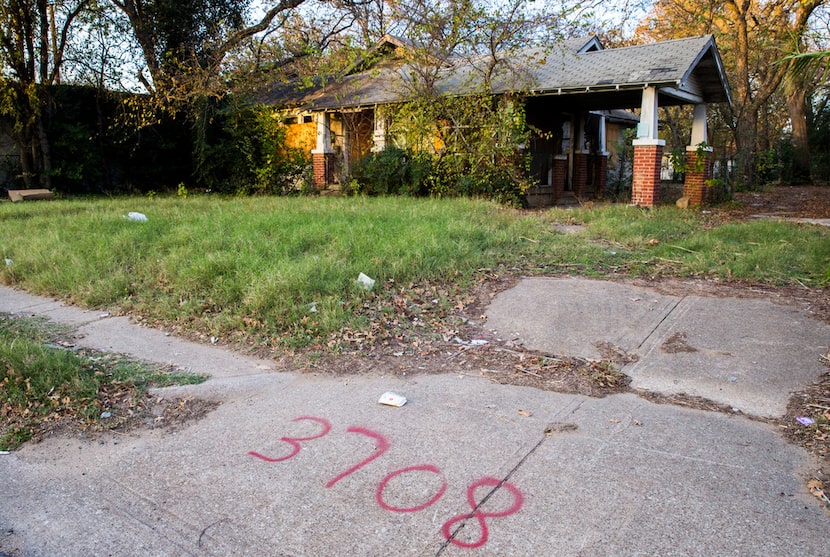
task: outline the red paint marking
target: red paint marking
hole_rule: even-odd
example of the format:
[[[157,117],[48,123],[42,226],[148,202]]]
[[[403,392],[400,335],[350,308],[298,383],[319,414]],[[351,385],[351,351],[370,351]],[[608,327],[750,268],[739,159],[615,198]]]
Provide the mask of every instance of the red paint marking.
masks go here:
[[[370,463],[387,451],[391,444],[381,434],[361,427],[348,427],[347,432],[356,433],[370,437],[377,441],[378,447],[374,453],[359,463],[340,474],[328,482],[325,487],[329,488],[333,486],[342,479]]]
[[[447,488],[447,482],[440,470],[436,467],[432,465],[415,465],[392,472],[383,479],[379,485],[376,494],[376,501],[382,508],[389,511],[402,513],[407,512],[416,512],[424,509],[436,503],[444,494]],[[426,471],[442,476],[442,485],[438,492],[425,503],[412,507],[397,507],[387,504],[383,498],[383,492],[388,482],[396,476],[413,471]]]
[[[478,548],[485,544],[489,537],[489,530],[485,518],[504,517],[519,511],[523,505],[524,499],[519,489],[506,481],[502,487],[511,493],[514,499],[513,505],[504,511],[492,512],[476,511],[477,504],[474,495],[476,488],[484,486],[494,487],[500,485],[501,479],[486,477],[475,482],[469,486],[467,493],[468,502],[473,512],[469,514],[460,515],[449,520],[442,526],[442,532],[446,539],[452,539],[452,527],[455,523],[475,517],[480,524],[481,536],[479,540],[469,543],[453,538],[450,543],[465,548]]]
[[[297,455],[301,449],[299,442],[317,439],[324,436],[330,432],[332,426],[326,419],[309,416],[301,416],[291,421],[295,422],[304,420],[316,422],[322,426],[322,431],[314,436],[304,437],[283,437],[279,440],[287,443],[293,447],[292,452],[285,456],[276,458],[268,457],[250,450],[249,455],[271,463],[282,462],[290,459]]]

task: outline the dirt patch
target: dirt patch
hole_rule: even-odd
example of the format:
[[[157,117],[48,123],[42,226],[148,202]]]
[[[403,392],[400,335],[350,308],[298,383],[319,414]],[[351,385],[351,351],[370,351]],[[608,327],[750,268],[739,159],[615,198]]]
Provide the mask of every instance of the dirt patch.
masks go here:
[[[688,343],[686,339],[686,333],[679,332],[673,334],[664,341],[661,346],[661,350],[668,353],[691,353],[696,352],[699,350]]]
[[[786,415],[777,423],[785,438],[791,442],[800,446],[816,457],[819,466],[809,474],[808,487],[811,493],[822,501],[830,511],[830,351],[820,359],[829,370],[816,383],[792,395],[789,402]]]
[[[816,218],[830,218],[830,186],[780,186],[769,188],[760,192],[736,192],[733,196],[734,200],[739,205],[717,210],[722,211],[734,217],[752,218],[756,214],[776,215],[783,217]]]
[[[134,427],[144,427],[152,429],[162,428],[169,432],[179,431],[192,422],[200,420],[219,406],[220,402],[189,398],[181,398],[165,399],[161,397],[151,397],[153,404],[147,411],[134,422]]]
[[[189,424],[202,418],[218,406],[218,402],[187,398],[163,399],[147,394],[139,400],[135,400],[135,393],[123,389],[117,395],[105,394],[111,404],[98,420],[80,420],[75,417],[65,416],[45,421],[33,430],[30,442],[37,443],[51,437],[93,437],[105,432],[125,433],[142,429],[163,429],[169,432],[179,431]]]

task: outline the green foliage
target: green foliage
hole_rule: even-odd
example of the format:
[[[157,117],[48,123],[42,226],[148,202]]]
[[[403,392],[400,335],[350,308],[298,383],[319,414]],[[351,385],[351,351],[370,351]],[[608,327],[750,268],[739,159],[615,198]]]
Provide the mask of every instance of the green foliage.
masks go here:
[[[506,203],[519,204],[524,193],[531,184],[527,176],[529,159],[520,154],[518,146],[530,141],[523,106],[510,98],[486,95],[455,98],[425,95],[405,104],[390,108],[392,124],[390,132],[399,146],[371,156],[352,171],[351,177],[357,184],[356,190],[363,193],[402,193],[408,195],[429,195],[439,197],[480,196]]]
[[[397,194],[415,196],[421,196],[429,194],[429,183],[433,177],[433,163],[432,156],[427,153],[394,147],[389,147],[378,153],[372,153],[353,166],[350,178],[354,181],[351,187],[352,193],[358,193],[372,195]]]
[[[259,105],[244,107],[229,105],[222,108],[212,120],[212,124],[197,141],[196,150],[197,178],[204,187],[213,191],[238,194],[285,194],[302,191],[305,186],[309,164],[305,152],[286,146],[286,127],[279,118],[279,113],[268,107]]]
[[[810,119],[808,128],[810,133],[809,142],[811,149],[811,158],[813,166],[812,172],[814,179],[830,185],[830,91],[826,91],[821,94],[816,95],[810,107]]]

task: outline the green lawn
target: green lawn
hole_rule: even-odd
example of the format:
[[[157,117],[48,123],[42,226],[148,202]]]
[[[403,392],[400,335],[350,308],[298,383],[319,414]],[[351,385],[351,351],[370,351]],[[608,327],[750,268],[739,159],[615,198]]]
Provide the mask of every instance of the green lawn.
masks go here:
[[[191,195],[186,198],[173,197],[64,200],[0,205],[0,253],[8,262],[0,267],[0,281],[37,293],[58,296],[79,305],[135,313],[191,332],[282,347],[317,343],[345,327],[365,330],[370,324],[362,307],[428,284],[443,284],[436,306],[444,306],[455,295],[471,288],[484,273],[601,275],[696,275],[779,284],[800,283],[814,288],[830,285],[830,231],[821,227],[773,222],[713,224],[710,215],[668,207],[648,211],[626,206],[597,206],[585,209],[520,212],[483,201],[464,199],[429,200],[404,198],[262,197],[233,198]],[[556,223],[585,223],[585,229],[575,235],[558,232]],[[370,293],[354,282],[361,271],[378,282]],[[132,222],[123,217],[132,210],[146,214],[149,222]]]

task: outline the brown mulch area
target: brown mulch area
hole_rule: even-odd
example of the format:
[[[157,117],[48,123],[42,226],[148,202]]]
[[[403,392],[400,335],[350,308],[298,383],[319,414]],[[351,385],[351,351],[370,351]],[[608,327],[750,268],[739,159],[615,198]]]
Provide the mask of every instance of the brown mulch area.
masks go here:
[[[830,219],[830,186],[780,186],[768,188],[760,192],[736,192],[733,197],[738,206],[725,210],[737,216],[750,216],[758,214],[787,217],[812,218]]]

